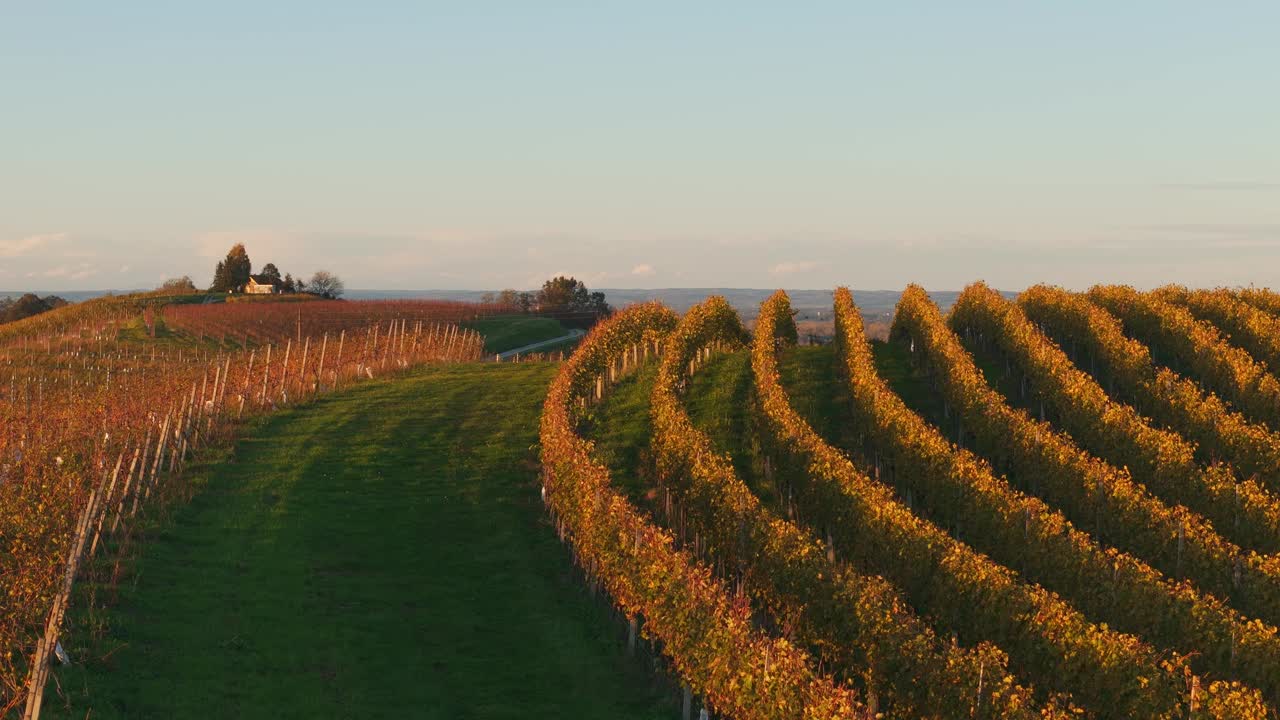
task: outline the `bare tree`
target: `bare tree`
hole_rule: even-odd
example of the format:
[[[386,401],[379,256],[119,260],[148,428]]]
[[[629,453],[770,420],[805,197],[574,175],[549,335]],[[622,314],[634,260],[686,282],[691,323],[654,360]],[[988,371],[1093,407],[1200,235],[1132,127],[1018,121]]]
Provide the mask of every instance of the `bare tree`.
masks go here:
[[[345,287],[341,279],[328,271],[320,270],[315,273],[306,285],[307,291],[328,299],[336,299],[344,293]]]

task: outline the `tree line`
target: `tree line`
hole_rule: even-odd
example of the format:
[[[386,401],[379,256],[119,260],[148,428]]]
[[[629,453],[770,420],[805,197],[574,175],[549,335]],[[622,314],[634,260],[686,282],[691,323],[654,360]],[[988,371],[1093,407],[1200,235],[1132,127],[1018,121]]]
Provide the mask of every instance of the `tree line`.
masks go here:
[[[12,322],[34,316],[70,304],[67,300],[55,295],[49,295],[42,298],[33,293],[26,293],[17,298],[8,297],[0,298],[0,324]]]
[[[484,293],[480,299],[483,304],[500,306],[522,313],[568,314],[579,316],[588,325],[613,313],[613,308],[607,303],[605,294],[599,291],[591,292],[583,282],[572,277],[558,276],[545,282],[539,291],[519,291],[512,289]],[[566,324],[575,324],[571,319]]]
[[[225,258],[216,264],[213,280],[207,291],[218,293],[242,292],[251,279],[259,283],[272,285],[278,293],[307,293],[330,299],[336,299],[344,293],[345,286],[342,280],[330,272],[323,270],[316,271],[309,280],[294,277],[290,272],[282,274],[274,263],[267,262],[257,274],[252,273],[252,264],[245,247],[242,243],[237,243],[230,250]],[[184,281],[194,289],[194,285],[188,277],[173,282],[182,285]]]

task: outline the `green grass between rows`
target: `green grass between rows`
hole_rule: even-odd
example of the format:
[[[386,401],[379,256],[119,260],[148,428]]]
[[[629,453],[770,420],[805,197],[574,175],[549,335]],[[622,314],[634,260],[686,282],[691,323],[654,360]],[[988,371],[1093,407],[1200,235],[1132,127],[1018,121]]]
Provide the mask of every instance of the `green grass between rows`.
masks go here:
[[[624,629],[582,587],[544,514],[538,495],[536,444],[541,401],[555,368],[549,364],[460,366],[419,371],[408,378],[370,383],[269,418],[234,449],[233,460],[211,465],[197,474],[200,491],[149,539],[113,612],[107,636],[88,643],[73,631],[67,640],[77,664],[58,668],[46,694],[46,717],[103,718],[669,718],[677,714],[662,686],[622,651]]]

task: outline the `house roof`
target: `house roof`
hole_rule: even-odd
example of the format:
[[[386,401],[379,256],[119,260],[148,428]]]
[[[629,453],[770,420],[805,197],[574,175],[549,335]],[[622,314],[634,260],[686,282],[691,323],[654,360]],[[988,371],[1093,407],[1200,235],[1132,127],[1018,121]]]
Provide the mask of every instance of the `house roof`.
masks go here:
[[[260,285],[274,285],[275,283],[273,280],[262,275],[250,275],[250,280]]]

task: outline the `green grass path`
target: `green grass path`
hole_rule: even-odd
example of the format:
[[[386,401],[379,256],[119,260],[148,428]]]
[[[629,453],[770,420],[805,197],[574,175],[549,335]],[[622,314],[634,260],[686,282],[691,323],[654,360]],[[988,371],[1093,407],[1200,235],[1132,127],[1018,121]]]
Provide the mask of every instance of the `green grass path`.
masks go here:
[[[485,353],[491,354],[503,352],[530,344],[564,336],[568,331],[559,321],[551,318],[532,316],[498,316],[500,317],[481,318],[465,324],[465,326],[478,332],[485,337]]]
[[[621,631],[572,575],[566,554],[546,521],[538,496],[535,443],[542,399],[555,367],[530,364],[467,366],[419,371],[410,378],[371,383],[270,418],[237,446],[235,460],[208,467],[203,490],[149,541],[136,564],[136,579],[115,608],[109,637],[95,644],[86,663],[56,670],[65,698],[49,686],[46,717],[136,718],[329,717],[500,718],[671,718],[676,714],[663,691],[621,648]]]

